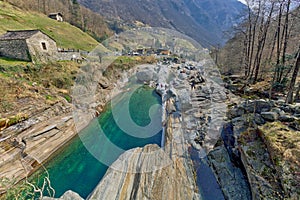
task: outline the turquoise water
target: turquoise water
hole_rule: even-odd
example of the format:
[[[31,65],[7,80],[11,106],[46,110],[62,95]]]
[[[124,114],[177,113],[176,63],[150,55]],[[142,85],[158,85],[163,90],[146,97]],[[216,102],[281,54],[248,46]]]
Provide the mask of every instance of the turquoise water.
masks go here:
[[[47,163],[45,165],[50,177],[51,185],[55,190],[55,197],[59,197],[68,190],[76,191],[81,197],[86,198],[94,189],[102,178],[108,168],[107,166],[99,161],[86,149],[85,144],[90,149],[97,151],[100,154],[101,158],[109,158],[109,162],[113,162],[120,154],[113,152],[111,145],[113,144],[125,150],[137,147],[141,147],[147,144],[154,143],[160,145],[161,141],[161,131],[153,136],[145,138],[139,138],[131,136],[123,132],[116,124],[116,116],[113,116],[112,110],[108,107],[106,110],[99,118],[92,121],[89,126],[80,132],[80,137],[76,136],[61,152]],[[130,98],[129,106],[130,116],[135,123],[141,126],[145,126],[150,123],[149,110],[150,107],[155,104],[161,104],[161,98],[155,93],[153,89],[145,87],[140,87],[139,89],[135,90],[131,97],[119,97],[117,105],[116,104],[117,109],[122,109],[124,98]],[[41,169],[30,178],[30,180],[40,186],[43,184],[41,180],[47,175],[46,171]],[[46,185],[44,195],[49,196],[49,193],[52,194],[52,190]],[[100,125],[103,131],[104,132],[99,131]],[[118,116],[119,119],[125,116]]]

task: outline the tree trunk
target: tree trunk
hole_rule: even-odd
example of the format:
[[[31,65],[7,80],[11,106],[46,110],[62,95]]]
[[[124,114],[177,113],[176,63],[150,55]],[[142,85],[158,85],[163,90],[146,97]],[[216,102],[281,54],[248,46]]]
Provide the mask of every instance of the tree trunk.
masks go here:
[[[279,78],[280,68],[279,70],[280,66],[280,55],[281,51],[280,44],[281,26],[282,10],[283,3],[280,3],[279,13],[278,17],[277,34],[277,51],[276,66],[275,70],[276,74],[276,81],[279,82],[280,82]]]
[[[286,55],[287,45],[289,34],[288,35],[289,25],[289,12],[291,0],[288,0],[287,6],[287,10],[286,15],[284,29],[285,27],[284,32],[285,30],[285,35],[283,47],[282,62],[284,65],[285,63]]]
[[[256,60],[257,58],[255,69],[254,81],[253,81],[255,84],[258,78],[260,67],[262,55],[263,53],[266,40],[268,31],[269,29],[271,19],[273,12],[274,7],[274,3],[272,3],[271,9],[270,9],[268,17],[266,22],[264,25],[264,18],[265,12],[263,12],[262,17],[261,27],[261,31],[258,43],[257,54]]]
[[[299,81],[298,87],[296,92],[294,101],[299,101],[300,99],[300,83]]]
[[[251,45],[252,41],[251,42],[252,34],[252,21],[251,17],[252,11],[250,7],[249,3],[247,3],[248,11],[248,22],[249,26],[248,31],[248,35],[247,52],[246,63],[247,69],[246,76],[247,78],[250,74],[251,63],[250,58]]]
[[[286,58],[286,53],[288,40],[289,34],[288,32],[289,28],[289,13],[291,0],[288,0],[287,5],[286,15],[285,19],[284,28],[283,32],[282,37],[284,36],[284,39],[282,38],[283,45],[282,50],[282,67],[279,76],[280,83],[282,83],[284,77],[283,75],[285,66]]]
[[[296,79],[298,74],[300,63],[300,45],[297,53],[297,58],[293,73],[289,88],[286,100],[287,103],[293,103],[293,92],[295,85]]]
[[[250,74],[250,78],[249,76],[248,80],[251,80],[253,76],[254,72],[254,66],[252,64],[253,57],[254,51],[255,41],[256,37],[256,33],[257,23],[259,19],[261,10],[261,1],[259,1],[259,5],[256,17],[254,23],[253,27],[252,40],[251,48],[250,57],[250,62],[249,64],[251,73]]]

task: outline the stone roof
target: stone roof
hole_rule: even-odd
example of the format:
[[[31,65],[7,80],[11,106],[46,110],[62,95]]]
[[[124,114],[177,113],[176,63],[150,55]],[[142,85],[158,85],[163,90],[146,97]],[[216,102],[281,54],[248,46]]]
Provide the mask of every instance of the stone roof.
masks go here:
[[[58,12],[54,13],[49,13],[48,17],[49,16],[54,16],[58,15],[62,17],[63,16],[62,13]]]
[[[19,31],[7,31],[7,33],[4,33],[6,34],[0,36],[0,40],[18,40],[27,39],[31,37],[37,33],[41,31],[39,30],[21,30]]]

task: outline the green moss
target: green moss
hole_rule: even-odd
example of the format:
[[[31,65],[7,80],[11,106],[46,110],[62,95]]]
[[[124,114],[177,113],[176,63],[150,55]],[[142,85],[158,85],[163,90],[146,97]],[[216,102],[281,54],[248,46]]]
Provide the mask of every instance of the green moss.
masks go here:
[[[72,102],[72,98],[68,95],[64,95],[64,97],[70,104]]]
[[[50,95],[47,95],[45,96],[46,100],[54,100],[54,97]]]
[[[10,126],[16,124],[25,120],[28,119],[28,116],[24,114],[20,113],[22,114],[19,114],[15,116],[10,117],[9,119],[8,126]]]

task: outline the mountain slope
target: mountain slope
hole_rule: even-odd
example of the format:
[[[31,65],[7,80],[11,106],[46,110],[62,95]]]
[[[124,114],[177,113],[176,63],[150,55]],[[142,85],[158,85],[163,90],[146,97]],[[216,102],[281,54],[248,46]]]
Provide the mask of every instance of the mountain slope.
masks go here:
[[[97,41],[90,36],[79,29],[65,22],[58,22],[49,18],[45,15],[38,13],[30,11],[25,11],[18,8],[10,4],[0,1],[0,34],[4,34],[8,30],[14,30],[35,29],[39,29],[41,30],[56,40],[58,47],[79,49],[88,51],[91,50],[97,46]]]
[[[33,11],[47,15],[50,13],[54,13],[59,12],[63,14],[64,21],[68,22],[73,25],[90,34],[99,41],[105,40],[108,36],[112,35],[112,31],[108,28],[107,24],[104,19],[100,14],[92,12],[92,11],[85,7],[80,5],[76,0],[36,0],[7,0],[5,1],[23,10]]]
[[[234,24],[236,23],[238,16],[245,6],[236,0],[154,0],[109,0],[111,1],[103,0],[79,0],[80,3],[94,11],[110,19],[120,19],[129,22],[139,21],[148,25],[175,29],[188,35],[198,41],[203,45],[207,47],[219,44],[224,44],[227,39],[223,32],[227,30]]]

